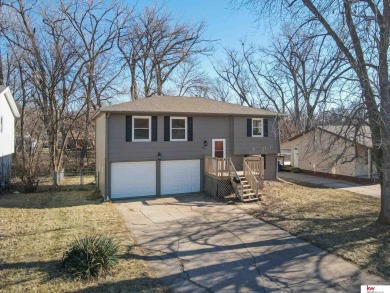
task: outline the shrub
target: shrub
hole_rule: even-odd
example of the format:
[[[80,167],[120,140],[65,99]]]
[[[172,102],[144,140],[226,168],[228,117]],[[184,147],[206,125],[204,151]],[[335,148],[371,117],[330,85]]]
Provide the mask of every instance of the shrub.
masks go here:
[[[297,167],[292,167],[291,169],[291,173],[302,173],[301,169]]]
[[[100,236],[96,236],[92,237],[88,237],[76,240],[64,254],[60,266],[62,271],[67,273],[75,278],[84,279],[97,278],[103,273],[107,273],[118,261],[118,246],[113,239]]]

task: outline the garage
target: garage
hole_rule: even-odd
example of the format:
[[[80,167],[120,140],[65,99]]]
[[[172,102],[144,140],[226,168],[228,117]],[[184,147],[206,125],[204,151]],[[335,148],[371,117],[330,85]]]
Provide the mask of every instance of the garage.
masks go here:
[[[175,194],[195,192],[200,192],[200,160],[173,160],[171,161],[161,161],[161,195]]]
[[[111,163],[111,198],[115,199],[146,196],[156,196],[156,161],[143,161],[141,162],[129,162]]]

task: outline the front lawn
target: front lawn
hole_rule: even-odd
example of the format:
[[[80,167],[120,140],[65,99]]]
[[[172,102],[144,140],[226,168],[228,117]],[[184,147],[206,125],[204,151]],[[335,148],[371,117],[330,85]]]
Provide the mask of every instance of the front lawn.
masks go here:
[[[340,190],[297,185],[290,185],[277,182],[266,182],[263,198],[260,204],[238,205],[254,216],[281,228],[325,250],[340,256],[349,261],[356,264],[372,273],[379,275],[389,280],[390,276],[390,227],[375,223],[379,213],[380,199],[373,197]]]
[[[158,281],[140,258],[138,249],[133,246],[135,240],[125,226],[120,216],[111,204],[102,204],[101,200],[97,197],[94,190],[86,190],[84,191],[64,191],[29,194],[18,194],[0,195],[0,292],[143,292],[161,292],[163,288],[159,285]],[[120,243],[120,261],[110,274],[98,280],[88,281],[75,281],[64,278],[58,270],[58,265],[63,253],[76,237],[89,236],[99,234],[112,237]]]

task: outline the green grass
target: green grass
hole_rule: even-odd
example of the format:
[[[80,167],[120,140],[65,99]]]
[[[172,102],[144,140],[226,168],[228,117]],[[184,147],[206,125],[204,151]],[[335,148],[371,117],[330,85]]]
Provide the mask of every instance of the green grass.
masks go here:
[[[134,239],[114,207],[110,204],[102,204],[101,200],[92,189],[85,191],[65,191],[24,194],[0,195],[0,292],[160,292],[164,289],[160,286],[158,281],[139,256],[141,252],[134,245]],[[107,276],[92,281],[76,281],[64,278],[58,267],[63,254],[72,242],[78,237],[101,235],[114,238],[119,244],[119,262]]]
[[[386,279],[390,280],[390,227],[382,225],[376,223],[380,206],[380,199],[347,191],[328,188],[320,188],[312,186],[291,185],[275,182],[267,182],[264,191],[260,205],[253,205],[242,208],[254,216],[281,228],[325,250],[335,254],[365,269]]]

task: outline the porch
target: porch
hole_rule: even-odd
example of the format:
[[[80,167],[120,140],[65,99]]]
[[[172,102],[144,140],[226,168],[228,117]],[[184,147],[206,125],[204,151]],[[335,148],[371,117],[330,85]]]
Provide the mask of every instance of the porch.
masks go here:
[[[204,169],[205,177],[205,192],[213,196],[223,197],[232,193],[235,193],[236,197],[242,201],[258,201],[263,187],[264,177],[264,159],[260,156],[243,157],[243,171],[237,171],[233,163],[231,158],[215,157],[210,157],[206,156],[205,159]]]

